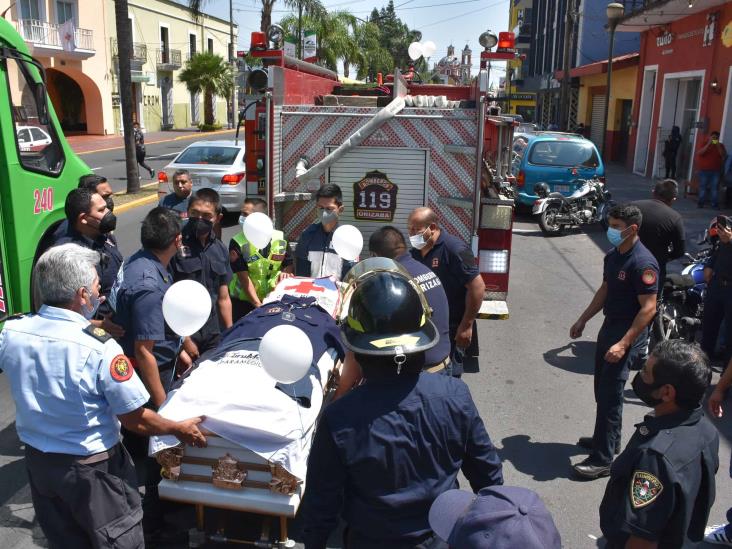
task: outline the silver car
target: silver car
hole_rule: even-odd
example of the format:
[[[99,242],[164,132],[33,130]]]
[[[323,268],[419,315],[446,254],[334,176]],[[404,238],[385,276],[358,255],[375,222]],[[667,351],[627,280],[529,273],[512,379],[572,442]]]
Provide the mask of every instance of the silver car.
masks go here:
[[[186,148],[171,162],[158,173],[158,195],[163,196],[173,191],[172,179],[175,172],[180,169],[186,169],[190,174],[193,186],[193,192],[204,187],[211,188],[217,191],[221,198],[221,204],[225,211],[238,213],[246,197],[246,184],[245,149],[244,140],[240,139],[237,145],[234,140],[201,141],[193,143]]]

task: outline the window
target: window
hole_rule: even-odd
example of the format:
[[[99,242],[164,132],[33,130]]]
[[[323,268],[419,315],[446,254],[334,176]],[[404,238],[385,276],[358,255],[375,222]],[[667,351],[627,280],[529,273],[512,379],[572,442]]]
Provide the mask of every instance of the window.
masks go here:
[[[189,34],[189,55],[192,56],[196,54],[196,35],[194,34]]]
[[[599,164],[599,159],[594,147],[590,144],[565,141],[543,141],[535,144],[530,153],[529,160],[530,164],[571,167],[579,166],[586,167],[597,167]]]
[[[169,46],[169,31],[167,27],[160,26],[160,39],[161,57],[160,61],[165,64],[170,63]]]
[[[21,18],[26,19],[41,20],[41,14],[39,6],[38,0],[21,0],[20,5]]]
[[[30,75],[37,70],[29,63],[10,58],[6,59],[11,112],[14,122],[17,147],[20,163],[26,170],[54,175],[59,174],[64,164],[63,151],[57,136],[48,119],[48,98],[43,87],[35,82],[35,77]]]
[[[56,7],[57,23],[62,24],[69,20],[73,20],[73,3],[60,0],[56,2]]]
[[[212,38],[208,38],[207,41],[208,53],[213,54],[214,52],[214,42]]]
[[[175,161],[176,164],[203,164],[226,165],[232,165],[241,149],[232,147],[202,146],[193,146],[184,151]]]

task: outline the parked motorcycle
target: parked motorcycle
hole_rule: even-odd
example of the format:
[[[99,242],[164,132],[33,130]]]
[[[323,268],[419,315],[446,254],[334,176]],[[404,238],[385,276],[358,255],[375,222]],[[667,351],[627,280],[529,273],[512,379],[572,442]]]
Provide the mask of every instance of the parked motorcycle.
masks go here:
[[[582,184],[569,196],[565,196],[558,192],[550,192],[547,183],[539,183],[534,186],[534,193],[540,198],[533,204],[533,214],[537,216],[539,225],[543,233],[548,236],[557,236],[562,234],[566,228],[600,222],[605,229],[607,225],[607,215],[613,204],[610,193],[600,179],[576,180]]]

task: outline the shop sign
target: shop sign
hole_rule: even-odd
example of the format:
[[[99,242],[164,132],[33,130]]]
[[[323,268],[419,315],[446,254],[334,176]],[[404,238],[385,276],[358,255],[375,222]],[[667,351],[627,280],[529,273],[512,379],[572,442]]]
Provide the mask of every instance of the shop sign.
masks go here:
[[[656,40],[657,47],[663,47],[668,46],[672,43],[673,39],[673,34],[667,31],[662,35],[657,37]]]

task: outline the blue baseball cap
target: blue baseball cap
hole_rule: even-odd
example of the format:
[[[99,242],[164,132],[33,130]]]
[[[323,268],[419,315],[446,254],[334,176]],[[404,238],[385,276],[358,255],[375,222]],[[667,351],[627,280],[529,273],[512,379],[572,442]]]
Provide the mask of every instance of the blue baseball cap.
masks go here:
[[[429,523],[435,534],[454,548],[465,549],[561,549],[561,539],[550,513],[536,493],[525,488],[504,486],[494,486],[481,489],[477,494],[455,489],[447,491],[436,498],[429,512]]]

